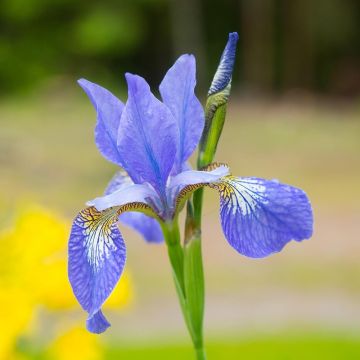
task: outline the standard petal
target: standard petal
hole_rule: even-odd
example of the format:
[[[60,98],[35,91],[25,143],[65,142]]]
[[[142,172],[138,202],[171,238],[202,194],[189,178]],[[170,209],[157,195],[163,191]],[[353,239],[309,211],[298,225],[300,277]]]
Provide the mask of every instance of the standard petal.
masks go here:
[[[222,179],[222,181],[212,186],[219,190],[221,199],[220,212],[223,231],[229,243],[240,253],[246,256],[256,258],[264,257],[281,250],[291,240],[300,241],[311,237],[313,229],[313,220],[312,209],[308,198],[302,190],[279,182],[275,180],[267,180],[256,178],[242,178],[229,176]]]
[[[130,74],[126,74],[129,96],[121,119],[118,136],[118,145],[120,153],[126,160],[124,167],[135,183],[141,183],[146,182],[150,183],[159,194],[164,198],[166,182],[174,163],[177,147],[178,130],[176,122],[168,108],[153,96],[148,85],[144,79],[138,76]]]
[[[182,166],[193,152],[197,146],[201,136],[204,126],[204,112],[201,104],[194,92],[196,81],[196,65],[194,56],[186,54],[179,57],[173,66],[169,69],[160,85],[160,91],[163,101],[171,111],[178,124],[179,130],[178,149],[174,166],[173,173],[176,174],[182,171]]]
[[[160,243],[164,241],[163,234],[159,222],[153,218],[142,213],[138,212],[127,212],[120,215],[119,219],[121,223],[127,226],[140,233],[144,239],[148,242],[153,243]]]
[[[238,34],[235,32],[229,34],[228,41],[225,48],[223,52],[216,72],[207,95],[211,95],[219,92],[223,90],[230,84],[235,60],[236,47],[238,39]]]
[[[104,88],[98,85],[81,78],[78,82],[90,99],[97,113],[97,123],[95,129],[95,142],[101,154],[108,160],[120,166],[123,166],[123,160],[119,153],[117,146],[117,137],[120,120],[124,108],[124,104],[110,92]]]
[[[141,234],[144,239],[148,242],[160,243],[164,240],[161,228],[157,220],[142,213],[138,212],[127,212],[120,215],[119,219],[121,223],[133,229]],[[108,195],[132,183],[130,177],[123,171],[118,171],[114,176],[108,185],[108,186],[104,194]]]
[[[103,317],[99,310],[114,288],[122,274],[126,258],[126,251],[125,244],[116,223],[118,218],[117,209],[109,209],[102,212],[98,211],[92,206],[81,211],[74,220],[70,236],[68,248],[68,272],[69,278],[74,294],[81,305],[89,314],[89,319],[88,326],[90,330],[94,329],[105,330],[104,319],[101,326],[100,321]]]
[[[87,329],[91,332],[97,334],[103,333],[107,328],[111,326],[110,324],[105,317],[101,310],[97,312],[92,316],[87,319],[86,324]]]

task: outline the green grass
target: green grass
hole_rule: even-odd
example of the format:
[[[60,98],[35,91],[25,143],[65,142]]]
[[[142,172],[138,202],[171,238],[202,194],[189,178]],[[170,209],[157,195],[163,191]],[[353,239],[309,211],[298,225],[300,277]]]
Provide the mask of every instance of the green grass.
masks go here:
[[[283,334],[282,336],[270,337],[256,337],[245,340],[216,342],[210,342],[207,348],[208,360],[229,359],[254,359],[299,360],[322,359],[326,360],[353,359],[360,359],[360,340],[343,336],[338,337],[334,336],[312,335],[298,335],[298,336]],[[163,359],[180,360],[193,358],[193,354],[192,349],[184,345],[173,345],[169,344],[164,346],[154,345],[143,346],[145,345],[122,346],[114,347],[108,350],[107,359],[129,359],[133,360],[154,359],[160,360]]]
[[[228,340],[213,340],[208,343],[206,349],[208,360],[233,360],[237,359],[256,360],[340,360],[356,360],[360,358],[360,338],[349,334],[333,334],[320,332],[316,333],[301,334],[290,330],[290,332],[281,332],[275,335],[254,335],[243,338]],[[119,343],[106,347],[103,358],[105,360],[142,360],[146,359],[167,360],[190,360],[195,359],[193,351],[189,344],[183,343],[163,343],[157,342],[150,344],[139,343],[123,344]],[[31,355],[28,353],[26,359],[37,360],[49,360],[44,354],[35,352]]]

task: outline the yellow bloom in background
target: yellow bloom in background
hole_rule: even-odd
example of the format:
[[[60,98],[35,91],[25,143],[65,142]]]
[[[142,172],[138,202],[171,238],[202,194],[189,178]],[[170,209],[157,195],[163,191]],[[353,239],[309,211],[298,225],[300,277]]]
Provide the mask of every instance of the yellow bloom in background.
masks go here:
[[[57,314],[72,308],[78,308],[67,277],[67,243],[69,232],[69,222],[53,213],[38,206],[31,206],[18,210],[13,228],[0,233],[0,252],[1,256],[0,269],[0,360],[11,360],[16,358],[15,350],[17,341],[22,334],[33,336],[36,328],[36,309],[43,307]],[[102,352],[101,347],[96,336],[87,333],[85,329],[73,328],[71,331],[57,336],[55,342],[49,348],[50,359],[69,360],[73,359],[84,360],[100,359]],[[128,274],[125,274],[106,304],[108,308],[118,309],[123,308],[132,300],[131,282]],[[74,348],[78,348],[81,353],[77,356],[68,354],[68,350],[75,354]]]
[[[26,293],[18,288],[6,288],[0,287],[0,360],[13,360],[14,356],[13,354],[16,343],[20,334],[23,333],[31,322],[33,311],[31,304],[26,299]]]
[[[47,351],[47,357],[52,360],[100,360],[103,356],[103,352],[101,348],[101,344],[98,337],[86,331],[84,327],[75,327],[56,338]]]

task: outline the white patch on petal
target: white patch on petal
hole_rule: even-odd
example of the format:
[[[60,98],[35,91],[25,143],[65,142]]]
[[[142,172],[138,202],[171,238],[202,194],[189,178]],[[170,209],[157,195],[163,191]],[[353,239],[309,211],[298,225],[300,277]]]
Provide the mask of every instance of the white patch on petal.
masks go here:
[[[268,201],[265,196],[266,191],[266,187],[260,183],[257,179],[244,179],[228,176],[224,180],[220,186],[220,190],[223,201],[231,201],[232,214],[235,215],[239,210],[243,216],[249,215],[254,212],[259,204],[266,204]]]
[[[85,236],[84,241],[84,245],[88,262],[96,272],[100,271],[105,260],[109,258],[113,252],[117,250],[117,248],[112,238],[112,227],[117,219],[116,211],[112,210],[101,212],[92,207],[90,207],[81,212],[81,216],[77,220],[78,224],[82,227]]]

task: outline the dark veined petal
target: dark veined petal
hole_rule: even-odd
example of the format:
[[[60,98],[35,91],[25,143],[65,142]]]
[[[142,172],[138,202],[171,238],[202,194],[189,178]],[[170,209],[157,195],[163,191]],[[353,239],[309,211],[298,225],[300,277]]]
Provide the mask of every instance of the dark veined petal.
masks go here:
[[[141,234],[144,239],[148,242],[160,243],[164,240],[162,231],[159,222],[153,218],[142,213],[138,212],[127,212],[122,214],[119,218],[120,222],[125,225],[133,229]],[[123,171],[118,171],[115,175],[110,182],[105,192],[106,196],[120,189],[125,186],[132,184],[130,177]]]
[[[229,84],[231,80],[235,59],[236,47],[238,39],[238,34],[235,32],[229,34],[229,38],[221,57],[220,62],[212,82],[209,90],[208,95],[211,95],[219,92],[225,89]]]
[[[121,119],[118,136],[118,145],[120,153],[126,160],[124,167],[135,183],[149,182],[158,193],[164,196],[166,183],[169,174],[173,166],[177,149],[178,128],[175,120],[169,109],[152,95],[149,86],[144,79],[138,76],[127,73],[126,77],[128,85],[128,92],[129,96]]]
[[[87,324],[89,330],[98,333],[104,331],[109,325],[106,319],[100,311],[102,305],[114,288],[122,274],[126,259],[126,251],[125,244],[117,225],[118,213],[116,208],[108,209],[102,212],[98,211],[92,206],[81,211],[74,220],[70,236],[68,248],[68,272],[69,278],[74,294],[84,310],[88,312],[89,316]]]
[[[220,206],[221,223],[225,236],[232,247],[245,256],[256,258],[264,257],[281,250],[291,240],[300,241],[311,237],[313,229],[313,220],[312,209],[308,198],[302,190],[279,182],[275,180],[267,180],[256,178],[242,178],[230,176],[224,178],[219,183],[211,185],[219,190],[221,199]]]
[[[169,69],[160,85],[160,91],[163,101],[171,111],[178,124],[179,130],[178,149],[174,166],[173,173],[177,174],[182,171],[182,166],[193,152],[197,146],[201,136],[204,126],[204,112],[201,104],[195,94],[194,90],[196,83],[196,63],[193,55],[186,54],[179,57],[173,66]]]
[[[104,88],[98,85],[81,78],[78,82],[90,99],[97,113],[97,123],[95,129],[95,142],[101,154],[108,160],[120,166],[123,166],[123,160],[119,153],[117,146],[117,138],[120,119],[125,105],[110,92]]]

